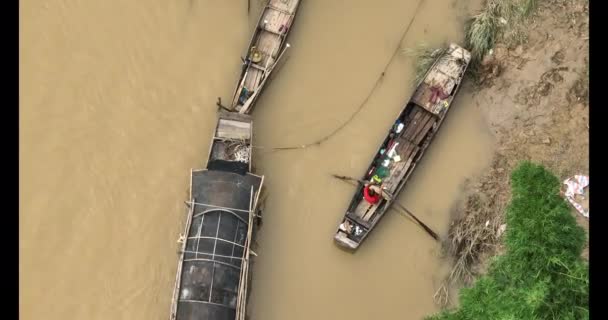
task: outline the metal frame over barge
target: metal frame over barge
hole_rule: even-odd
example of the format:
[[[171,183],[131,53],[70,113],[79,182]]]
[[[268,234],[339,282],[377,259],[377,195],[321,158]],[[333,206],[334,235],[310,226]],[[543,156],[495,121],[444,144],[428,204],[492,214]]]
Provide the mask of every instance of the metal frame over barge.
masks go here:
[[[263,183],[264,177],[251,173],[252,139],[252,119],[248,116],[235,113],[221,112],[210,147],[206,169],[191,171],[189,210],[180,255],[171,309],[170,320],[245,320],[248,289],[250,248],[254,229],[255,213]]]
[[[376,201],[372,203],[364,198],[370,195],[364,193],[368,190],[360,183],[334,236],[335,242],[342,247],[352,250],[356,250],[389,209],[395,198],[403,188],[443,122],[458,91],[472,55],[463,48],[452,43],[436,60],[417,87],[413,95],[406,105],[389,131],[371,163],[360,180],[370,184],[375,184],[378,191]]]

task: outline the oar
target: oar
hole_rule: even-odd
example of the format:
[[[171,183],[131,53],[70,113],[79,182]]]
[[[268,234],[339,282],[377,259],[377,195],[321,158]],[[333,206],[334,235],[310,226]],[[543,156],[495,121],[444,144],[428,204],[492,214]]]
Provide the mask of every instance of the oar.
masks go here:
[[[439,236],[431,229],[427,225],[422,222],[410,211],[399,203],[395,201],[391,195],[386,192],[387,191],[382,190],[383,194],[388,198],[387,200],[391,201],[395,204],[412,218],[431,236],[436,240],[439,241]],[[332,174],[332,176],[343,181],[351,181],[359,183],[365,185],[364,181],[357,179],[351,177]]]

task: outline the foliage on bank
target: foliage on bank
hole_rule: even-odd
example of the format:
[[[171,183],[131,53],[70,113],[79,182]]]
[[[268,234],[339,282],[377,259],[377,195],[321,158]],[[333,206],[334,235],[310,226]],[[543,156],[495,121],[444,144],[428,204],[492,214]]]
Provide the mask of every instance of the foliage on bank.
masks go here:
[[[416,48],[408,48],[402,51],[407,55],[413,57],[415,60],[415,77],[414,82],[416,85],[420,83],[427,72],[439,56],[443,55],[447,48],[446,44],[438,48],[432,48],[427,45],[421,42]]]
[[[497,42],[503,42],[510,46],[523,45],[527,41],[525,21],[538,6],[538,0],[487,0],[481,11],[469,19],[465,27],[465,40],[464,47],[471,52],[472,56],[471,70],[470,74],[476,79],[480,76],[482,60],[494,47]],[[404,53],[414,58],[415,72],[414,84],[418,84],[437,57],[448,47],[444,45],[434,49],[424,44],[419,44],[417,48],[406,48]]]
[[[507,210],[506,253],[494,259],[486,275],[477,280],[471,288],[462,289],[460,293],[460,307],[455,310],[446,311],[428,318],[432,320],[489,319],[588,319],[588,266],[580,256],[585,242],[584,230],[578,225],[567,204],[559,195],[560,183],[554,175],[541,166],[525,162],[512,172],[511,178],[512,198]]]
[[[517,45],[526,40],[522,36],[521,27],[523,22],[533,11],[537,6],[537,0],[487,0],[485,5],[481,12],[474,16],[467,25],[465,32],[465,38],[466,46],[471,52],[476,61],[481,61],[486,54],[494,47],[496,41],[502,36],[508,42],[518,42]]]

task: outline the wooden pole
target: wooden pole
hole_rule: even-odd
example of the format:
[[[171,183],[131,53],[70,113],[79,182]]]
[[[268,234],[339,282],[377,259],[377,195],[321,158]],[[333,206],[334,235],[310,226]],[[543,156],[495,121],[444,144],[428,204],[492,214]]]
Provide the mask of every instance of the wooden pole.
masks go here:
[[[229,112],[233,111],[229,109],[223,105],[222,104],[221,97],[216,98],[218,99],[216,103],[216,104],[218,107],[218,109],[223,109]]]
[[[393,196],[386,191],[382,190],[383,194],[387,198],[387,200],[391,201],[397,205],[397,207],[403,211],[412,218],[432,237],[439,242],[439,236],[431,229],[425,224],[418,219],[413,213],[403,206],[394,200]],[[332,176],[343,181],[351,181],[359,183],[365,185],[365,182],[361,180],[346,176],[343,176],[332,174]]]
[[[176,275],[176,279],[172,299],[170,317],[171,320],[175,319],[177,316],[177,310],[179,301],[179,297],[181,288],[181,277],[184,260],[185,249],[187,244],[189,230],[191,225],[194,211],[195,205],[189,207],[187,219],[184,234],[186,238],[181,245],[180,254]],[[191,198],[194,202],[196,200]],[[192,182],[189,184],[192,185]]]
[[[254,207],[254,193],[253,186],[251,186],[250,196],[249,213],[247,236],[245,242],[243,256],[241,263],[241,270],[239,287],[237,296],[236,311],[236,320],[244,320],[246,317],[246,303],[248,287],[249,258],[251,252],[250,248],[252,240]]]

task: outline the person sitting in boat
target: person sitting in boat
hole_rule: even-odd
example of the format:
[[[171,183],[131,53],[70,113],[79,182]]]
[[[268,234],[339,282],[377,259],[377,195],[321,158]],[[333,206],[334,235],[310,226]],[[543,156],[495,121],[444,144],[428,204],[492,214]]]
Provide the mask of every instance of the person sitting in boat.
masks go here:
[[[249,91],[246,87],[243,87],[240,95],[238,100],[241,105],[244,105],[249,97],[254,93],[253,91]]]
[[[365,185],[363,192],[364,197],[367,202],[371,204],[375,204],[379,202],[381,198],[382,191],[380,186],[376,184],[370,183]]]

